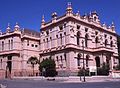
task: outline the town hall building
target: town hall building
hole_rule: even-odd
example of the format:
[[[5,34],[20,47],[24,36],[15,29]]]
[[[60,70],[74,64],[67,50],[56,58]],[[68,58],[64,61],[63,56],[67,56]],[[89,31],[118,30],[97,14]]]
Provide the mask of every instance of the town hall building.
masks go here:
[[[64,74],[65,75],[77,75],[79,69],[83,67],[84,64],[85,68],[85,69],[89,69],[90,72],[95,72],[96,76],[97,74],[97,68],[101,66],[104,62],[110,65],[110,69],[112,72],[114,65],[115,67],[118,63],[118,54],[117,39],[117,35],[115,31],[115,27],[113,21],[110,26],[108,26],[104,23],[102,24],[96,11],[86,14],[82,16],[79,11],[77,13],[73,13],[73,9],[71,5],[71,3],[68,3],[65,14],[61,15],[63,16],[58,17],[56,12],[52,13],[52,18],[49,22],[45,22],[44,17],[43,15],[40,29],[40,33],[29,29],[21,29],[17,22],[13,30],[11,30],[9,23],[5,33],[0,32],[0,77],[5,77],[9,75],[16,76],[31,76],[32,74],[32,65],[27,63],[28,59],[32,56],[36,56],[40,62],[46,59],[52,59],[55,61],[56,65],[56,70],[58,71],[58,75]],[[35,65],[35,74],[39,76],[39,68],[38,70],[39,65]]]

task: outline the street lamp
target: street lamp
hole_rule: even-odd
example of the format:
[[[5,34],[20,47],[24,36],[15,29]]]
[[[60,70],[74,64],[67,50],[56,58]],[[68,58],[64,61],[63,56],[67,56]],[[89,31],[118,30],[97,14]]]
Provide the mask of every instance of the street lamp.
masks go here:
[[[83,80],[85,83],[85,68],[84,55],[84,41],[82,40],[83,53],[83,76],[84,74]]]

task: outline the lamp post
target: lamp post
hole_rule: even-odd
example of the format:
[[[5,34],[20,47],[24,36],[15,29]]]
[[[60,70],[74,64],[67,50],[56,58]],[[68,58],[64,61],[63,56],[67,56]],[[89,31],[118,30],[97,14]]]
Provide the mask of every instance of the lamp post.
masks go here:
[[[85,83],[85,68],[84,55],[84,41],[82,40],[83,53],[83,76],[84,74],[83,80]]]

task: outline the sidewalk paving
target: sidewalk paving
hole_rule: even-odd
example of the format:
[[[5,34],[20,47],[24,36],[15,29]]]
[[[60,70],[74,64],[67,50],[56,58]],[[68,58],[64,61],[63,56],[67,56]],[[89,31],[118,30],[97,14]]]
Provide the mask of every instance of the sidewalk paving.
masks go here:
[[[55,82],[56,81],[67,83],[83,83],[83,76],[81,77],[82,81],[80,81],[80,77],[79,76],[75,76],[63,77],[46,77],[46,78],[42,76],[39,76],[35,77],[16,77],[12,78],[16,80],[17,79],[31,80],[46,80],[50,79],[51,82],[53,78],[54,80],[55,78]],[[120,78],[114,78],[107,76],[92,76],[88,77],[88,76],[84,78],[86,78],[86,82],[103,82],[116,81],[120,81]]]
[[[115,81],[120,81],[120,78],[114,78],[107,76],[93,76],[89,77],[85,77],[86,81],[84,82],[102,82]],[[80,82],[80,77],[70,77],[70,79],[64,82],[71,83],[81,83],[82,82],[83,84],[83,77],[81,77],[82,80]]]

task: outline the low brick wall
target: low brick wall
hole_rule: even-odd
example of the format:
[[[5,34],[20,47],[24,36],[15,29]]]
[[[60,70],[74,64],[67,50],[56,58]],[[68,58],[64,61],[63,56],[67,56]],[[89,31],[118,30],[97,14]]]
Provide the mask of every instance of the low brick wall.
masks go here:
[[[0,70],[0,79],[4,79],[5,77],[5,71],[1,69]]]
[[[116,71],[112,71],[112,73],[111,74],[113,78],[120,78],[120,70]]]
[[[28,71],[14,70],[11,72],[11,75],[9,71],[6,72],[5,70],[1,69],[0,70],[0,79],[4,79],[5,77],[10,78],[16,77],[29,76],[33,76],[33,71],[32,70]],[[39,71],[37,70],[38,71],[34,71],[34,76],[38,76],[39,75]],[[6,76],[6,74],[7,74],[7,75]]]

